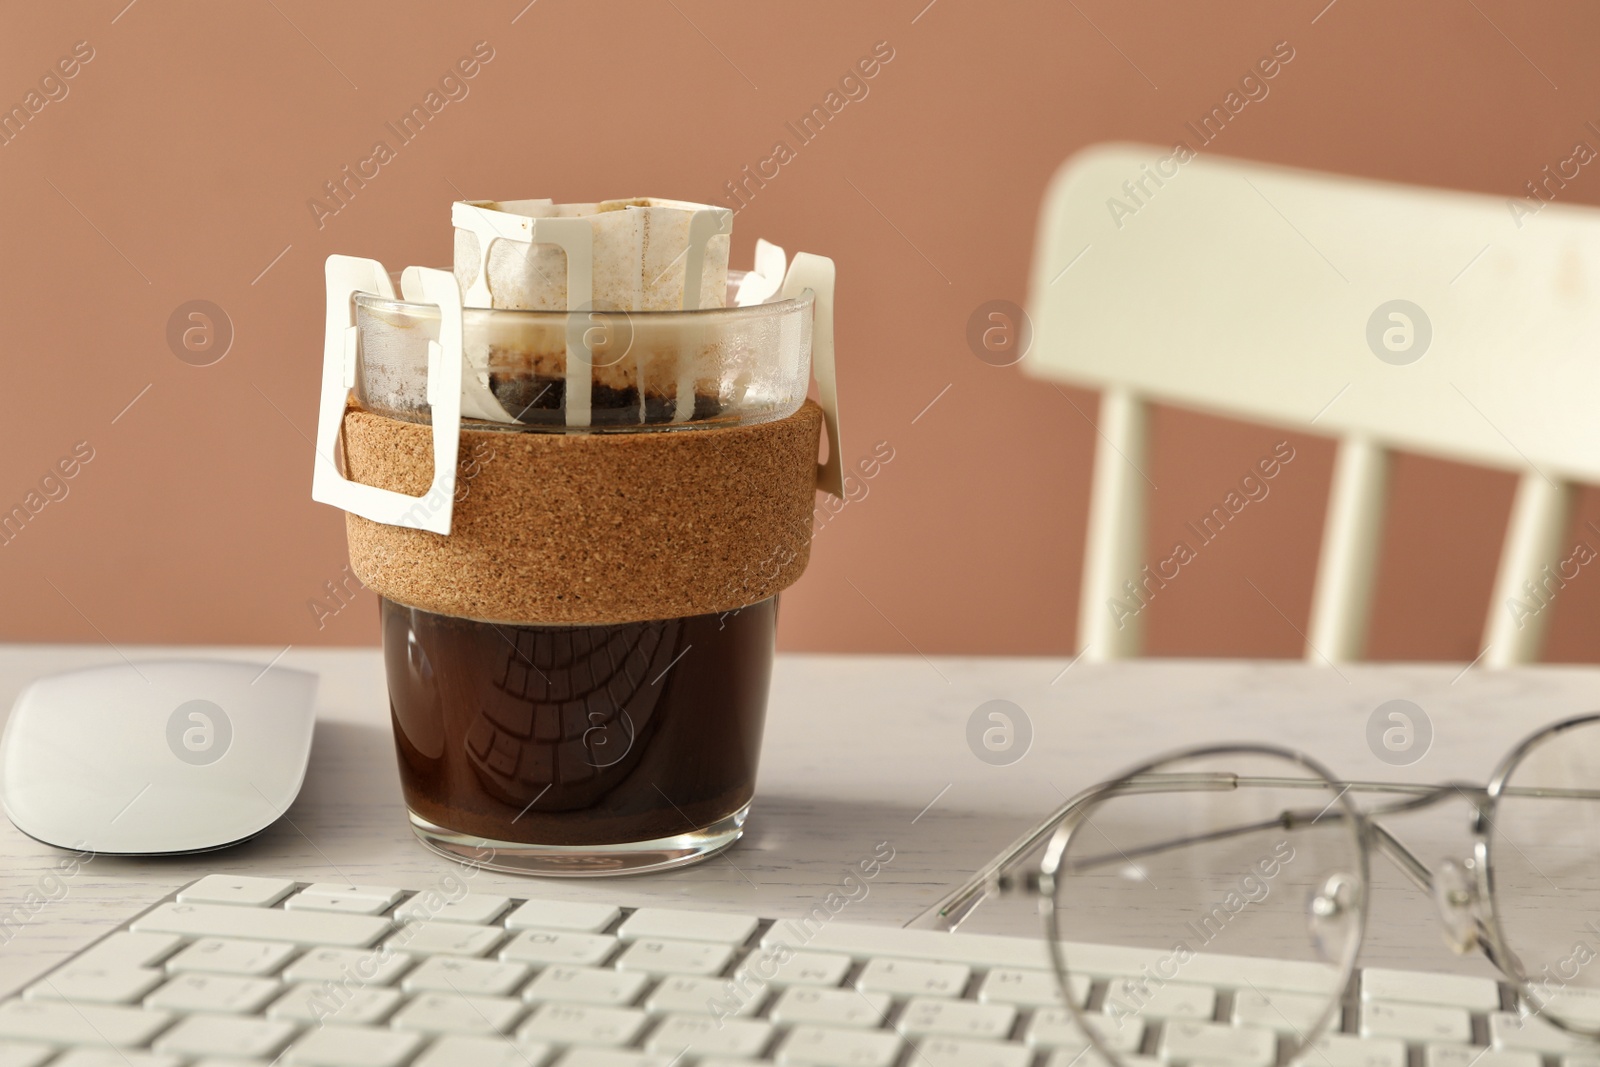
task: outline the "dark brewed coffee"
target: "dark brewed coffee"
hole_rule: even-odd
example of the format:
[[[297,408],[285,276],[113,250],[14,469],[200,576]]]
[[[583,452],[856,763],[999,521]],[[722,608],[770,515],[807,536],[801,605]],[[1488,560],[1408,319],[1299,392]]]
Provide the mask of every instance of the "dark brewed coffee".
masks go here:
[[[523,374],[491,373],[490,388],[501,405],[524,425],[561,424],[565,415],[566,378]],[[602,419],[608,424],[616,422],[643,425],[662,425],[684,421],[677,409],[676,394],[642,393],[634,385],[619,388],[596,382],[591,385],[589,404],[592,415],[604,412],[623,417]],[[723,405],[717,397],[697,392],[690,420],[699,421],[710,420],[721,412]]]
[[[609,626],[510,626],[441,615],[381,600],[387,678],[404,796],[414,814],[456,833],[501,842],[563,846],[606,845],[661,839],[707,827],[740,811],[753,795],[774,645],[776,597],[733,612]]]

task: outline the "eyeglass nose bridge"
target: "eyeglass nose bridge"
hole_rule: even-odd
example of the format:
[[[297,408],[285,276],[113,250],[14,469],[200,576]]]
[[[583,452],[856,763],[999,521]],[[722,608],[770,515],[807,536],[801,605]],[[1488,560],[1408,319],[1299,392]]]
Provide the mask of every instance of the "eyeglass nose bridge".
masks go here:
[[[1456,955],[1464,955],[1474,950],[1479,944],[1481,924],[1481,899],[1476,877],[1475,860],[1468,858],[1458,863],[1453,860],[1446,860],[1438,866],[1433,875],[1432,894],[1446,944]]]
[[[1324,960],[1338,960],[1343,956],[1345,943],[1352,937],[1353,924],[1360,924],[1363,908],[1363,891],[1361,879],[1350,871],[1335,871],[1319,884],[1311,889],[1307,899],[1307,922],[1312,941]]]

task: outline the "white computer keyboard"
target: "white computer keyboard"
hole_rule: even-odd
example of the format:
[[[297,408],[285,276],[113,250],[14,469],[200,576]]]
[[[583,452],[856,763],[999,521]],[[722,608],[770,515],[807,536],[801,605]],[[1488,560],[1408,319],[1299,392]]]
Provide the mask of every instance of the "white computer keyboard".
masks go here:
[[[0,1067],[166,1067],[280,1062],[335,1067],[725,1067],[769,1062],[850,1067],[1067,1067],[1098,1062],[1057,995],[1040,940],[911,930],[822,919],[801,920],[552,900],[519,900],[436,888],[421,891],[298,883],[285,879],[211,875],[185,888],[0,1004]],[[1511,1012],[1510,991],[1491,979],[1367,969],[1346,994],[1342,1023],[1304,1062],[1322,1067],[1527,1067],[1598,1062],[1599,1048]],[[1280,1036],[1308,1023],[1323,1002],[1307,993],[1327,975],[1308,963],[1210,955],[1143,1005],[1139,1018],[1103,1030],[1136,1063],[1274,1065],[1282,1062]],[[1148,957],[1099,945],[1076,952],[1088,975],[1071,992],[1094,1013]]]

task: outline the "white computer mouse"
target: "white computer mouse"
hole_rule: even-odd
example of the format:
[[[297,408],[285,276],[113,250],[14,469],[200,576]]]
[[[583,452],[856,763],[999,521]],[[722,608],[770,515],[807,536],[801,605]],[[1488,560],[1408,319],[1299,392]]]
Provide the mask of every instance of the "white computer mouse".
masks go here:
[[[33,682],[16,700],[0,743],[0,804],[20,832],[54,846],[103,854],[171,854],[215,849],[250,838],[278,819],[296,798],[304,778],[313,733],[316,674],[258,663],[204,660],[164,660],[105,666],[46,677]]]

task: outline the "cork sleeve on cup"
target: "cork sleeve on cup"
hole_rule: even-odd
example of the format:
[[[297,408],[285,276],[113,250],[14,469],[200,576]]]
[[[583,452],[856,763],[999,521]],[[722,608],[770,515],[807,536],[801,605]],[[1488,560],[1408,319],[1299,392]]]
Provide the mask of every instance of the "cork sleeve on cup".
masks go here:
[[[451,532],[448,536],[346,516],[351,567],[367,586],[388,599],[433,612],[511,624],[610,624],[702,614],[737,609],[775,594],[796,581],[808,562],[822,412],[813,401],[788,418],[754,426],[617,433],[552,433],[462,429]],[[346,412],[341,436],[349,478],[414,496],[426,492],[432,480],[431,426],[388,418],[352,404]],[[440,506],[424,499],[418,508]]]

